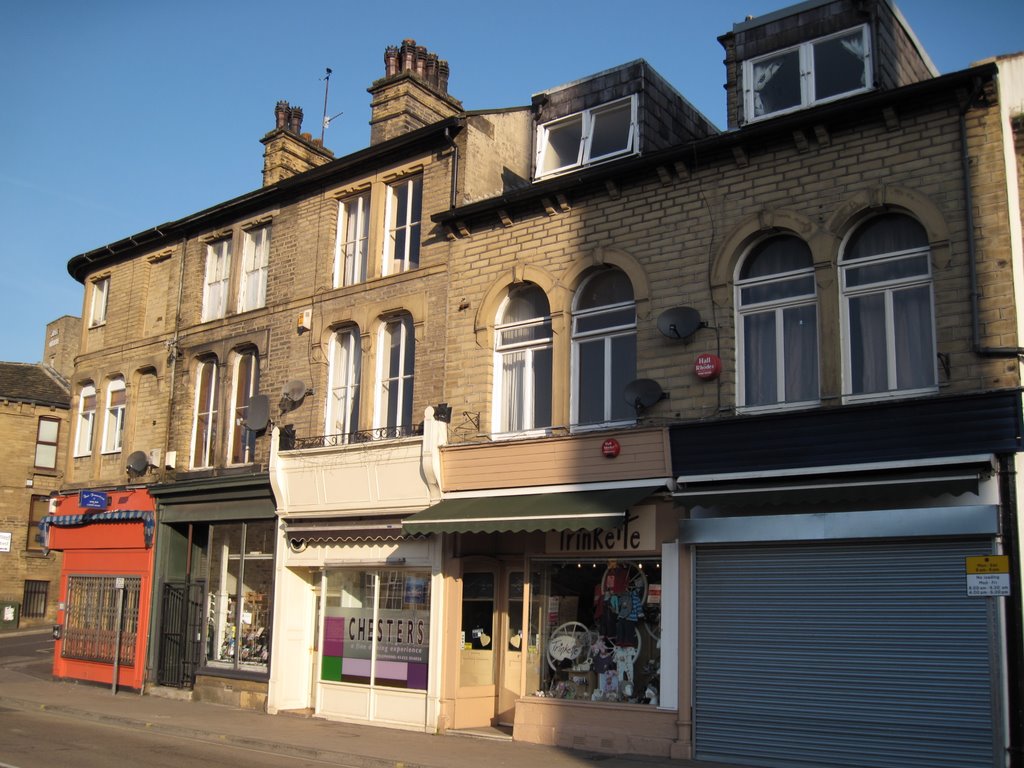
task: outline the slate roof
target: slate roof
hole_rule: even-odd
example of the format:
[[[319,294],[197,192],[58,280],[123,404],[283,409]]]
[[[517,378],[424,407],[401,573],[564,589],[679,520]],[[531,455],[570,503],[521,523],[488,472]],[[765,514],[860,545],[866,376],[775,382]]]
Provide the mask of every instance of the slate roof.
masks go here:
[[[40,364],[0,362],[0,400],[27,402],[58,406],[66,408],[70,407],[70,389],[56,372]]]

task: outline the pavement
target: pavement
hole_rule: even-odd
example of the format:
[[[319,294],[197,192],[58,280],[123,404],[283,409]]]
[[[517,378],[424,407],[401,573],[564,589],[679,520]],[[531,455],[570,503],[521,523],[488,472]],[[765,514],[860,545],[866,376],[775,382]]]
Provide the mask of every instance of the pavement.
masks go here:
[[[41,712],[170,735],[361,768],[516,768],[531,766],[547,768],[578,768],[597,764],[604,768],[736,768],[722,764],[640,756],[597,754],[511,741],[481,734],[473,735],[450,734],[443,736],[287,714],[274,715],[146,693],[111,691],[110,687],[46,679],[16,664],[0,665],[0,707]],[[0,640],[13,635],[50,633],[48,629],[0,633]]]

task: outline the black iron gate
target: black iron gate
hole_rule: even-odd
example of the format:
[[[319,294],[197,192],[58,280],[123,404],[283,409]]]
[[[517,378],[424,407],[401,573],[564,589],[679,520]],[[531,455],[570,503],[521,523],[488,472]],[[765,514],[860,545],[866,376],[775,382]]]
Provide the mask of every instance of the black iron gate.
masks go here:
[[[202,604],[205,587],[203,582],[168,582],[163,585],[160,642],[157,678],[159,684],[181,688],[192,688],[196,672],[201,656]]]

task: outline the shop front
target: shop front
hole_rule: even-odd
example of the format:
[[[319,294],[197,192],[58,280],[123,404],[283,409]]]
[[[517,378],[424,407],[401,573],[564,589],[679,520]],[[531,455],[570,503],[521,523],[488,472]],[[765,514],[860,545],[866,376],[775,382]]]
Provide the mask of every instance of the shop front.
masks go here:
[[[406,519],[402,528],[408,535],[439,540],[445,551],[441,730],[496,728],[510,732],[515,740],[596,751],[671,756],[680,737],[677,715],[680,578],[677,514],[668,496],[663,431],[638,430],[614,436],[556,438],[497,444],[448,446],[441,448],[444,500]],[[611,456],[601,448],[611,439],[621,449]]]
[[[241,476],[237,477],[184,481],[151,489],[160,506],[157,561],[158,578],[154,593],[154,639],[150,656],[151,680],[158,685],[192,690],[194,699],[264,711],[269,673],[274,586],[274,556],[276,540],[276,509],[267,477]]]
[[[429,506],[438,496],[433,465],[437,453],[430,448],[444,437],[444,427],[427,408],[424,435],[385,440],[355,441],[329,446],[315,440],[309,448],[300,440],[292,450],[272,450],[270,469],[278,502],[275,635],[267,711],[302,711],[324,719],[430,732],[438,730],[439,676],[444,585],[439,541],[403,534],[403,519]]]
[[[145,488],[83,490],[78,493],[58,496],[53,512],[39,523],[45,547],[64,552],[60,583],[53,672],[55,678],[90,682],[141,691],[145,681],[145,662],[148,644],[150,598],[154,560],[155,503]]]
[[[986,768],[1004,765],[1016,661],[1006,649],[1016,644],[1009,629],[1019,620],[1016,519],[1011,488],[1021,431],[1019,393],[865,407],[826,414],[778,416],[744,423],[742,444],[737,425],[677,427],[672,433],[678,468],[676,499],[687,509],[679,534],[693,562],[693,686],[694,758],[784,768],[795,764],[861,765],[869,752],[874,766]],[[777,445],[778,435],[807,434],[815,421],[824,441],[813,450],[795,453]],[[862,438],[884,432],[891,437],[884,448]],[[742,452],[741,444],[764,448],[758,457]]]

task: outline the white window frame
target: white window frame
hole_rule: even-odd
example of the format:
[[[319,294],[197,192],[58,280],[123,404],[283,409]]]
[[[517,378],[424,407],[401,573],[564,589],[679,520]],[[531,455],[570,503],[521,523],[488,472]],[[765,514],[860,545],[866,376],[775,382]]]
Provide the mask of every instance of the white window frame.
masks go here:
[[[79,403],[74,452],[74,457],[84,457],[92,454],[92,449],[97,401],[97,391],[94,385],[90,382],[82,386],[79,396]]]
[[[339,201],[333,287],[337,288],[366,282],[368,265],[371,194],[368,190]]]
[[[271,229],[269,223],[243,231],[243,247],[242,266],[239,283],[238,312],[243,313],[264,307],[266,303],[267,280],[269,269],[269,260]]]
[[[91,284],[91,289],[89,317],[89,327],[91,328],[100,326],[106,324],[108,307],[110,282],[110,277],[106,276],[95,280]]]
[[[882,253],[849,261],[840,258],[839,265],[841,296],[841,317],[843,340],[843,402],[847,403],[902,398],[938,392],[937,337],[933,271],[930,245],[918,248]],[[898,389],[899,374],[896,345],[894,296],[898,291],[922,287],[928,288],[932,348],[930,352],[932,386]],[[886,361],[887,389],[883,391],[853,394],[850,299],[879,294],[884,297],[884,317],[886,341]],[[856,268],[923,257],[927,268],[926,273],[900,278],[885,280],[854,287],[847,287],[848,273]],[[841,252],[845,250],[856,229],[845,237]]]
[[[867,23],[784,49],[778,50],[747,60],[743,62],[744,102],[744,113],[748,122],[755,122],[794,112],[814,105],[826,103],[869,91],[873,88],[871,41]],[[847,36],[859,31],[863,48],[864,86],[819,99],[815,98],[816,90],[814,64],[814,50],[817,45],[838,38]],[[762,62],[783,56],[794,51],[799,53],[800,103],[789,107],[755,116],[754,66]]]
[[[251,464],[254,460],[254,441],[244,424],[253,397],[258,394],[259,384],[259,356],[255,350],[247,349],[235,355],[232,368],[232,391],[231,413],[233,417],[226,454],[228,465],[238,465]],[[240,403],[240,390],[242,365],[247,362],[251,365],[247,389],[244,403]],[[236,446],[243,442],[241,462],[235,460]]]
[[[549,433],[551,424],[538,426],[534,423],[536,400],[536,373],[534,360],[536,353],[547,350],[549,354],[549,366],[553,365],[553,336],[550,307],[546,315],[522,321],[506,322],[501,321],[513,297],[509,294],[502,302],[497,312],[494,330],[494,369],[493,373],[494,389],[492,416],[492,433],[495,437],[543,435]],[[523,424],[517,429],[508,423],[507,404],[505,400],[506,383],[505,360],[508,355],[524,353],[522,420]],[[502,335],[506,332],[538,327],[546,324],[548,328],[548,337],[521,342],[504,343]],[[548,397],[553,400],[553,381],[548,381]],[[553,407],[552,401],[549,405],[549,413]]]
[[[231,238],[227,237],[207,244],[207,252],[201,322],[206,322],[225,317],[227,310],[231,270]]]
[[[420,255],[423,201],[423,174],[417,174],[386,185],[385,232],[382,271],[383,276],[399,274],[418,267]],[[404,188],[408,196],[404,218],[401,222],[397,220],[399,212],[397,202],[398,190]],[[396,240],[399,232],[404,233],[404,246],[397,253]],[[414,218],[414,211],[418,208],[420,218]]]
[[[581,431],[633,424],[636,420],[635,416],[622,419],[614,419],[612,415],[613,407],[611,385],[613,377],[613,339],[631,336],[637,341],[636,307],[635,294],[633,301],[619,302],[581,310],[577,305],[588,282],[598,277],[596,272],[584,280],[576,290],[573,301],[571,345],[571,382],[570,421],[572,431]],[[580,371],[580,345],[599,339],[603,340],[603,380],[605,388],[603,405],[604,415],[602,421],[579,424],[581,376]],[[577,331],[579,322],[588,318],[598,317],[603,314],[613,314],[627,308],[633,308],[633,323],[603,327],[590,331]],[[623,271],[622,276],[628,280],[628,276]]]
[[[377,342],[376,381],[374,428],[380,430],[395,430],[400,433],[403,428],[411,427],[412,418],[411,403],[413,394],[415,359],[415,333],[412,317],[406,313],[389,319],[380,325]],[[397,370],[391,370],[391,340],[396,331],[399,335],[399,349]],[[388,415],[392,397],[398,397],[395,412],[400,423],[404,415],[408,415],[410,424],[398,423],[389,423]],[[406,360],[412,344],[412,370],[406,370]]]
[[[751,258],[758,242],[740,262],[737,268],[734,290],[736,313],[737,355],[737,409],[745,413],[773,410],[810,407],[820,403],[820,317],[813,263],[804,269],[775,273],[761,277],[742,279],[739,274],[745,261]],[[819,368],[819,396],[811,400],[788,402],[784,400],[786,389],[786,355],[784,317],[786,310],[811,306],[815,309],[816,358]],[[767,313],[774,314],[776,362],[776,395],[783,394],[783,399],[771,404],[747,405],[746,400],[746,340],[745,321],[747,317]],[[795,294],[781,298],[759,302],[744,303],[742,296],[744,290],[766,285],[800,280],[808,277],[813,290],[809,293]]]
[[[102,453],[107,454],[117,453],[122,450],[126,408],[126,385],[123,377],[115,377],[108,382],[106,389],[106,402],[104,414],[104,428],[102,442]]]
[[[629,96],[556,119],[538,126],[536,137],[536,167],[535,178],[540,179],[558,175],[580,168],[601,163],[621,157],[639,153],[639,125],[637,113],[638,107],[637,95],[633,94]],[[630,120],[629,134],[626,145],[620,149],[600,155],[593,155],[594,124],[604,115],[620,108],[629,102]],[[579,148],[575,160],[546,170],[547,156],[551,146],[550,139],[553,133],[576,122],[580,122]]]
[[[199,361],[196,368],[193,422],[190,456],[190,467],[195,469],[212,467],[216,431],[218,388],[218,361],[214,358],[208,358]],[[201,445],[197,445],[199,438],[200,416],[205,418],[206,428]],[[208,402],[201,402],[204,381],[209,376]]]
[[[359,430],[359,416],[361,361],[361,337],[358,329],[354,327],[347,327],[338,330],[331,336],[329,347],[329,378],[328,382],[329,396],[326,403],[325,434],[348,436]]]
[[[56,470],[57,464],[61,421],[56,418],[43,416],[38,418],[34,460],[34,468],[42,470]],[[40,463],[40,457],[52,451],[52,463]],[[47,436],[43,434],[44,424],[54,432],[52,441]]]

